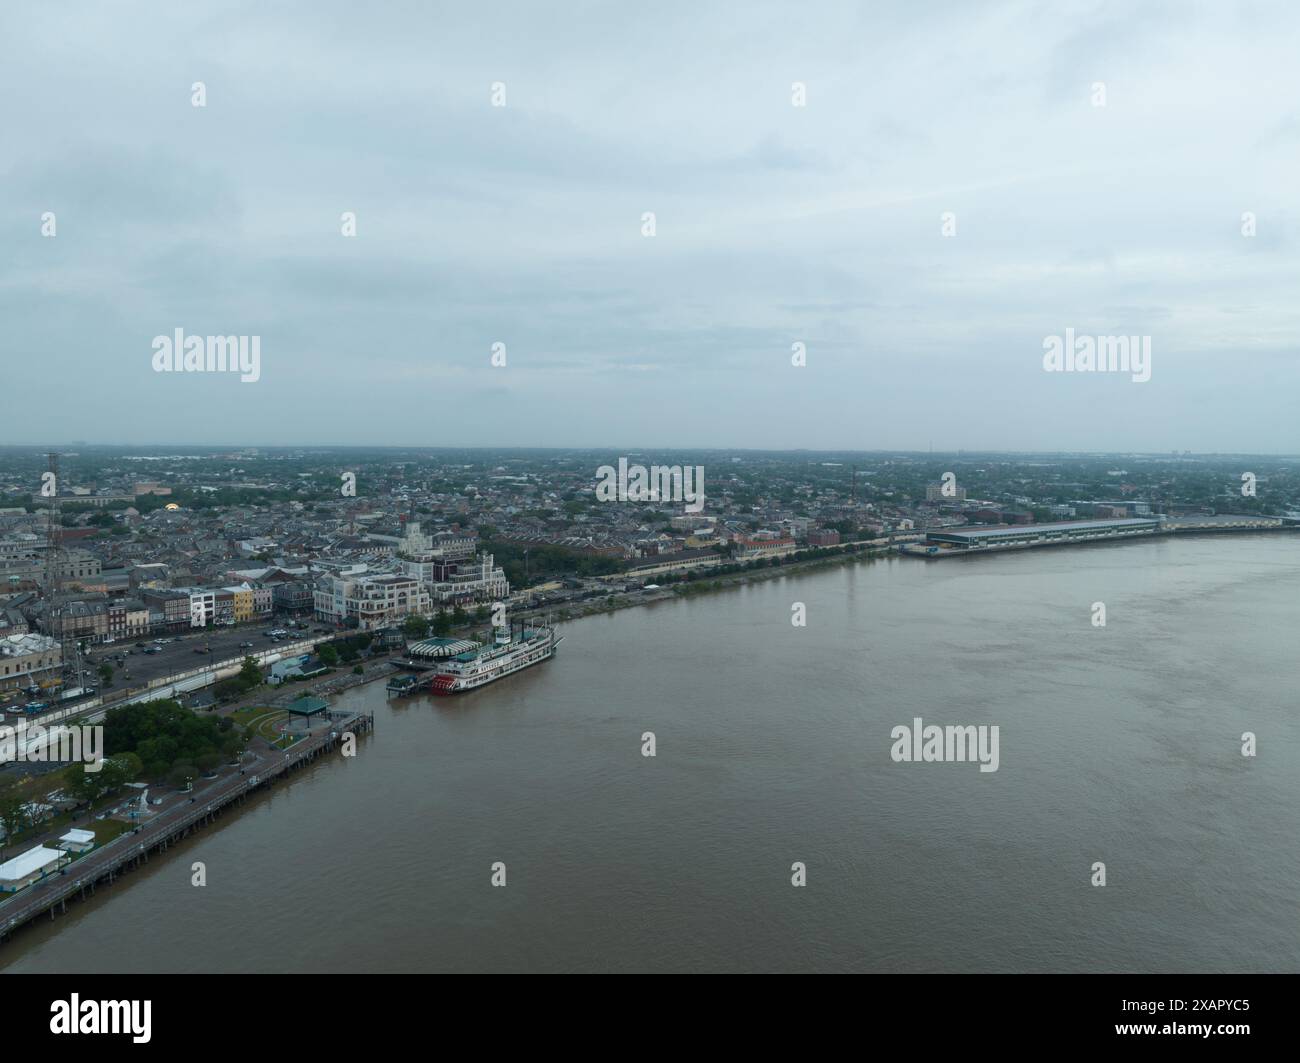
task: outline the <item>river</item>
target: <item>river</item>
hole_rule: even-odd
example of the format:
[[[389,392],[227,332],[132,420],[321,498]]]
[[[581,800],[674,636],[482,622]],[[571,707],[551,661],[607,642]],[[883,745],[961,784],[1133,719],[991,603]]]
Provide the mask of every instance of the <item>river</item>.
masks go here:
[[[375,710],[376,729],[355,758],[317,762],[54,921],[37,923],[0,948],[0,967],[9,972],[468,971],[1300,971],[1300,654],[1300,537],[1264,535],[1166,539],[935,562],[899,558],[797,575],[571,622],[556,659],[468,696],[388,702],[381,682],[346,692],[338,701]],[[890,730],[921,716],[925,723],[999,726],[998,771],[967,763],[894,763]],[[207,886],[191,886],[191,862],[206,864]],[[1245,731],[1257,735],[1258,756],[1241,755]],[[794,602],[805,603],[807,627],[791,625]],[[1106,627],[1093,626],[1093,602],[1105,602]],[[642,756],[643,732],[654,732],[656,756]],[[794,862],[806,865],[806,886],[791,885]],[[506,886],[492,886],[493,863],[505,863]],[[1106,885],[1092,885],[1095,863],[1105,863]]]

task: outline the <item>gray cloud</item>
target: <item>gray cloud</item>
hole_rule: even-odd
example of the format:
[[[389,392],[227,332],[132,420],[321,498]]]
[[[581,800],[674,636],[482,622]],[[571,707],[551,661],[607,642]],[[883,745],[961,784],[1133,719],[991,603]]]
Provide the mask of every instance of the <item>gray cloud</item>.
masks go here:
[[[1300,16],[1283,3],[1219,10],[1155,4],[913,4],[569,6],[563,16],[522,2],[455,8],[410,2],[361,9],[340,3],[65,5],[8,12],[0,46],[0,96],[7,101],[0,155],[0,370],[8,396],[3,441],[69,439],[194,442],[859,447],[1300,451],[1294,200],[1299,161],[1292,48]],[[150,340],[179,326],[194,334],[261,334],[264,370],[259,383],[151,372]],[[1067,329],[1153,336],[1152,382],[1042,373],[1042,338]],[[341,212],[357,212],[358,237],[339,235]],[[508,107],[490,107],[489,85],[505,82]],[[57,213],[58,237],[41,238],[40,215]],[[190,107],[192,82],[206,82],[208,107]],[[1107,107],[1090,106],[1092,82],[1107,82]],[[488,365],[493,342],[509,349],[505,370]],[[808,107],[791,107],[793,81],[807,84]],[[808,366],[789,365],[794,341],[808,345]],[[939,235],[943,211],[956,214],[957,236]],[[1239,235],[1244,211],[1257,215],[1257,236]],[[656,213],[657,236],[640,236],[645,211]]]

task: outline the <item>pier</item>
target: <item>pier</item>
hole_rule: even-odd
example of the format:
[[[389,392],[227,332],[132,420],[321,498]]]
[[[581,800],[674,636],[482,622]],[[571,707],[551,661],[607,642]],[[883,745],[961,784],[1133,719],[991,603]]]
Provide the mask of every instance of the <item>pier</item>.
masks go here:
[[[254,762],[187,805],[183,804],[161,812],[147,822],[76,859],[60,871],[0,901],[0,944],[6,941],[17,929],[46,914],[52,920],[67,910],[68,901],[92,896],[99,886],[112,884],[118,877],[148,862],[150,855],[159,853],[210,823],[230,807],[314,761],[335,751],[348,732],[358,736],[374,730],[374,713],[330,713],[331,729],[303,740],[284,752],[277,751]]]

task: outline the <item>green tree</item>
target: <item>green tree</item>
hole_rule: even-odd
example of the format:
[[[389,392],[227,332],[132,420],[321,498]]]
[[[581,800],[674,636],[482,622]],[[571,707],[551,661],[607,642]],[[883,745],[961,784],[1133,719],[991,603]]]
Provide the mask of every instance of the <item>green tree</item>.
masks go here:
[[[167,777],[168,784],[178,789],[186,789],[197,776],[198,771],[194,764],[187,761],[177,761],[172,767]]]
[[[143,772],[143,764],[140,757],[134,753],[126,752],[106,758],[104,762],[104,770],[111,773],[108,777],[110,782],[109,789],[116,789],[140,778]]]
[[[124,754],[105,759],[94,772],[87,770],[87,764],[76,764],[64,774],[65,789],[79,801],[92,802],[109,793],[115,792],[131,781],[139,773],[140,759],[133,754]]]
[[[251,741],[251,728],[229,730],[222,738],[220,744],[220,751],[225,759],[232,762],[237,762],[244,752]]]
[[[247,691],[261,684],[262,680],[261,672],[255,659],[250,656],[245,656],[238,678],[242,690]]]
[[[338,663],[339,655],[338,651],[331,643],[326,643],[319,646],[316,651],[319,658],[327,667],[333,667]]]
[[[402,628],[405,635],[410,638],[417,639],[424,639],[428,634],[430,625],[426,618],[416,615],[406,617]]]
[[[452,625],[451,619],[443,607],[436,615],[433,621],[432,630],[435,636],[440,637],[445,637],[450,633]]]
[[[3,827],[7,845],[13,840],[16,834],[26,826],[26,816],[23,810],[26,800],[21,794],[19,777],[13,775],[0,775],[0,827]]]

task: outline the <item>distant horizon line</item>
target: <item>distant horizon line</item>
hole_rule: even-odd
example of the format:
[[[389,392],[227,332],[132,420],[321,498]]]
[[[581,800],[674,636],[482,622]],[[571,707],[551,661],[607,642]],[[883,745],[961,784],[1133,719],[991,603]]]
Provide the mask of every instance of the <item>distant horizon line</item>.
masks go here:
[[[641,455],[657,451],[667,453],[699,453],[849,455],[963,456],[990,455],[1061,457],[1147,457],[1170,458],[1243,457],[1300,458],[1300,452],[1246,451],[1138,450],[1025,450],[985,448],[929,449],[889,448],[837,448],[722,446],[716,445],[628,446],[616,444],[586,445],[488,445],[333,443],[197,443],[188,442],[125,443],[78,440],[53,442],[0,442],[0,449],[58,450],[68,448],[222,451],[251,449],[273,451],[302,450],[359,450],[424,451],[619,452],[630,455]]]

